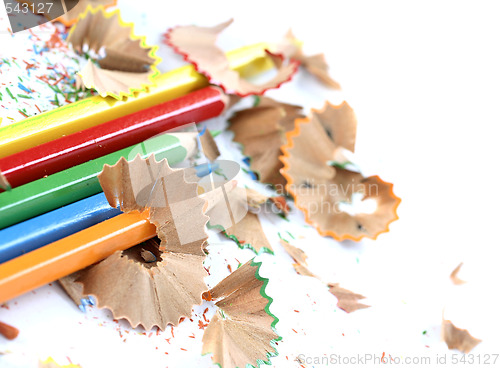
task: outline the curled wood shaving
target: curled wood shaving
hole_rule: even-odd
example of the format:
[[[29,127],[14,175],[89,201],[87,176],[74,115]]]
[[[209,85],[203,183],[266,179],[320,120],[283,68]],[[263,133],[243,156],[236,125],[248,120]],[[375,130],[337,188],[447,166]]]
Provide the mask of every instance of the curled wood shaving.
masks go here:
[[[264,195],[257,191],[252,189],[246,188],[246,194],[247,202],[249,206],[255,209],[261,209],[263,205],[265,205],[268,201],[275,205],[277,209],[281,211],[283,214],[287,215],[290,209],[286,202],[285,197],[281,196],[270,197],[266,195]]]
[[[166,160],[158,162],[152,156],[142,160],[139,155],[129,163],[122,157],[115,166],[106,165],[98,178],[110,205],[125,212],[139,211],[143,216],[156,226],[158,237],[147,242],[124,251],[119,251],[97,264],[81,271],[76,281],[83,284],[83,294],[95,296],[98,307],[109,308],[116,319],[126,318],[133,327],[141,325],[148,330],[155,326],[164,329],[169,324],[177,325],[182,318],[191,314],[192,306],[201,303],[201,296],[206,289],[204,278],[207,273],[203,266],[203,262],[206,256],[203,250],[206,239],[205,226],[208,219],[203,213],[205,201],[197,196],[197,184],[184,182],[184,170],[170,168]],[[150,253],[145,260],[145,251]]]
[[[211,161],[215,160],[220,156],[220,152],[216,143],[213,137],[207,128],[204,133],[200,135],[200,140],[202,147],[203,152],[206,157]]]
[[[225,231],[228,237],[234,240],[240,247],[244,247],[248,246],[258,253],[262,250],[272,252],[272,248],[265,234],[259,219],[255,213],[248,212],[243,219]]]
[[[203,354],[213,353],[213,362],[224,368],[246,367],[248,364],[257,366],[262,361],[266,362],[269,357],[277,354],[273,343],[281,338],[273,331],[278,319],[268,310],[272,300],[265,293],[265,287],[268,280],[261,277],[258,272],[260,264],[250,261],[240,267],[207,293],[206,299],[217,300],[216,305],[219,309],[205,331],[203,338]]]
[[[78,271],[58,280],[59,283],[64,290],[79,308],[83,299],[87,297],[83,291],[83,286],[81,283],[77,283],[76,280],[79,278],[83,271]]]
[[[364,299],[365,297],[359,294],[354,293],[346,289],[340,287],[338,283],[328,283],[329,292],[335,296],[338,299],[337,306],[348,313],[354,312],[359,309],[368,308],[368,305],[358,303],[358,299]],[[299,275],[313,277],[322,280],[307,268],[307,256],[304,251],[292,245],[285,241],[281,240],[281,244],[285,250],[295,261],[294,266],[295,270]]]
[[[112,207],[119,208],[124,212],[139,211],[153,224],[157,227],[157,233],[161,241],[161,250],[178,251],[185,249],[185,245],[193,243],[201,245],[207,237],[204,228],[209,218],[202,213],[206,202],[197,195],[197,183],[187,183],[184,178],[184,170],[170,168],[166,159],[157,163],[153,155],[146,159],[141,159],[139,155],[128,163],[123,157],[113,166],[105,165],[103,171],[98,175],[99,181],[108,201]]]
[[[441,336],[446,343],[449,349],[456,349],[464,353],[468,353],[476,346],[482,341],[477,339],[470,335],[468,331],[464,329],[457,328],[451,321],[443,319],[442,323]]]
[[[112,70],[108,70],[100,68],[93,62],[89,60],[79,74],[79,78],[77,82],[77,87],[85,86],[88,89],[94,89],[103,97],[110,95],[118,96],[129,89],[130,86],[135,86],[148,85],[150,81],[148,73],[118,72]]]
[[[459,278],[458,275],[460,271],[462,266],[463,266],[463,262],[462,262],[454,269],[450,275],[450,278],[453,284],[457,285],[461,285],[466,283],[466,282]]]
[[[273,252],[270,244],[263,230],[258,216],[255,212],[266,210],[275,214],[277,209],[279,213],[287,214],[289,210],[286,200],[282,197],[269,197],[251,189],[238,187],[235,180],[226,180],[231,176],[229,172],[223,176],[210,174],[202,178],[195,176],[195,169],[187,170],[188,182],[198,182],[198,192],[202,198],[206,200],[205,213],[210,217],[209,227],[222,232],[228,237],[234,241],[242,248],[249,248],[257,253],[261,251]],[[272,204],[273,208],[269,208],[267,204]]]
[[[368,308],[369,306],[358,302],[359,299],[364,299],[365,297],[361,295],[340,287],[339,284],[328,283],[330,293],[332,293],[338,300],[337,306],[348,313],[350,313],[360,309]]]
[[[257,214],[252,212],[253,209],[259,211],[264,208],[267,202],[272,202],[278,210],[286,214],[289,210],[286,201],[278,199],[281,197],[272,198],[264,195],[254,190],[236,187],[232,183],[227,183],[228,188],[224,196],[220,188],[208,199],[209,205],[206,213],[210,218],[210,226],[222,230],[224,234],[234,241],[242,248],[249,248],[258,253],[262,251],[273,253],[272,247],[265,234]]]
[[[323,127],[328,136],[336,146],[342,147],[352,152],[355,152],[355,147],[357,128],[357,119],[353,110],[345,101],[338,105],[334,105],[328,102],[326,102],[322,110],[318,111],[313,110],[312,115],[312,119],[318,121]]]
[[[135,92],[146,91],[146,87],[152,85],[154,79],[159,73],[156,67],[160,60],[156,55],[157,47],[148,46],[145,41],[145,37],[136,37],[133,33],[133,26],[122,21],[118,10],[107,14],[102,7],[97,9],[89,8],[73,27],[68,35],[68,41],[78,53],[88,53],[92,60],[88,62],[79,75],[79,84],[96,90],[102,97],[111,96],[119,100],[127,96],[132,96]]]
[[[329,67],[326,61],[324,54],[318,54],[307,56],[302,52],[302,43],[298,41],[290,30],[281,42],[276,46],[277,52],[281,52],[285,55],[301,62],[301,66],[308,72],[315,77],[324,85],[333,89],[341,89],[340,84],[331,78],[328,71]]]
[[[99,308],[109,308],[113,313],[114,318],[128,320],[133,328],[142,325],[146,330],[150,330],[156,325],[163,331],[168,324],[178,325],[183,317],[190,316],[193,305],[201,305],[201,295],[207,289],[203,279],[208,275],[202,265],[206,255],[200,246],[186,245],[182,251],[159,251],[159,241],[154,239],[125,251],[117,252],[103,261],[83,272],[77,281],[84,284],[84,294],[89,295],[95,295]],[[154,254],[156,261],[145,261],[141,255],[145,247]]]
[[[254,107],[236,112],[230,120],[231,125],[228,129],[234,132],[234,140],[243,145],[243,153],[250,158],[250,169],[257,174],[261,182],[273,184],[278,190],[278,192],[283,192],[286,181],[280,173],[280,170],[283,166],[278,157],[282,154],[280,147],[286,143],[286,133],[294,129],[294,122],[296,118],[303,118],[302,107],[279,102],[266,97],[262,97],[258,105]]]
[[[276,65],[277,69],[277,73],[272,79],[265,83],[261,84],[254,84],[240,77],[238,73],[230,68],[229,62],[224,52],[216,46],[217,36],[233,22],[231,20],[212,27],[182,26],[176,27],[168,31],[166,35],[166,42],[173,47],[176,52],[184,56],[185,59],[193,64],[198,72],[205,74],[211,82],[220,86],[228,93],[235,94],[243,97],[252,94],[263,94],[266,90],[279,87],[282,84],[290,80],[297,70],[299,63],[293,60],[285,60],[279,55],[273,55],[269,53]]]
[[[295,262],[293,265],[295,270],[299,275],[312,277],[319,278],[311,272],[307,267],[307,257],[304,251],[292,245],[285,241],[281,240],[280,242],[283,247],[288,254],[293,258]]]
[[[377,176],[365,177],[360,173],[344,169],[341,164],[335,167],[329,163],[340,160],[339,150],[345,148],[354,149],[354,141],[356,129],[355,121],[348,105],[334,106],[327,104],[323,111],[313,111],[312,118],[296,120],[296,129],[287,134],[287,144],[281,148],[284,154],[280,158],[284,165],[280,172],[287,180],[286,190],[294,197],[297,207],[305,213],[307,222],[316,227],[320,234],[329,235],[338,240],[350,239],[357,241],[365,237],[375,239],[379,234],[389,230],[389,224],[398,218],[396,211],[401,200],[393,194],[392,185],[383,181]],[[362,195],[362,201],[374,200],[377,208],[371,213],[349,213],[342,208],[342,204],[351,204],[355,195]]]

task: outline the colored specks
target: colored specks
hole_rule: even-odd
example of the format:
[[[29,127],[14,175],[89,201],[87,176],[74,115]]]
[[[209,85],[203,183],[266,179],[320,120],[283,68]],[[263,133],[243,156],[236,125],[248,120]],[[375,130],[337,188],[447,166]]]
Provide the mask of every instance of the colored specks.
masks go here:
[[[0,100],[2,104],[0,112],[0,120],[4,126],[26,118],[93,95],[93,91],[83,90],[76,87],[76,76],[86,61],[74,53],[65,42],[67,31],[62,25],[49,23],[34,29],[16,35],[16,41],[9,45],[9,53],[10,57],[0,58]]]
[[[90,295],[86,298],[83,298],[80,300],[81,304],[79,305],[79,309],[83,312],[85,313],[88,306],[92,306],[96,305],[96,301],[94,297]]]
[[[253,108],[254,107],[255,107],[259,105],[261,101],[261,97],[259,95],[255,95],[254,98]]]
[[[7,86],[6,90],[10,97],[17,102],[19,101],[13,96],[13,95],[9,88]]]
[[[28,76],[29,74],[30,69],[34,69],[36,68],[36,64],[34,63],[30,63],[24,60],[24,62],[26,65],[26,71],[28,71]]]
[[[199,329],[204,330],[208,325],[208,323],[202,323],[204,322],[200,320],[199,319],[198,324]]]
[[[282,219],[288,222],[290,222],[290,220],[282,213],[278,213],[278,216]]]

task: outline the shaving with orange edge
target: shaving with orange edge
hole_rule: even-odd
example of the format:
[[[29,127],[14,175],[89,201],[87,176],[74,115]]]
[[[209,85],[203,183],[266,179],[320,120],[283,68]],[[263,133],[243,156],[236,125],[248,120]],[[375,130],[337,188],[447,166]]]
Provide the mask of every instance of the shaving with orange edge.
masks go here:
[[[361,173],[347,168],[352,164],[347,157],[348,152],[354,150],[356,130],[356,120],[351,108],[346,104],[335,106],[327,103],[322,111],[313,110],[310,118],[296,120],[296,129],[287,134],[287,144],[282,147],[283,154],[280,158],[284,165],[280,172],[287,179],[286,189],[294,198],[296,206],[304,212],[307,222],[314,226],[322,236],[331,236],[339,241],[348,239],[358,241],[365,237],[374,239],[380,234],[387,231],[389,224],[398,218],[396,212],[400,200],[393,192],[392,185],[383,181],[377,176],[364,177]],[[375,205],[375,209],[358,209],[352,204],[360,199],[361,203]]]
[[[258,105],[251,108],[238,111],[231,117],[229,129],[234,133],[234,140],[243,146],[243,153],[250,158],[250,169],[258,175],[260,182],[273,184],[278,192],[282,194],[286,181],[280,173],[283,164],[278,160],[281,153],[281,146],[286,143],[286,139],[285,134],[295,128],[294,122],[296,118],[303,118],[301,107],[280,102],[267,97],[261,97],[259,101]]]

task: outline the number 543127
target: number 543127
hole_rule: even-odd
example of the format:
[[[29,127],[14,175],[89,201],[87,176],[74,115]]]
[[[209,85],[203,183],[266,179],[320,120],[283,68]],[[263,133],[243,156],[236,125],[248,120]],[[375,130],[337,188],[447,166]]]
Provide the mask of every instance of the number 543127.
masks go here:
[[[16,13],[19,14],[26,14],[30,12],[34,14],[42,14],[46,13],[49,14],[53,5],[53,2],[43,2],[37,3],[33,2],[29,3],[27,2],[19,3],[19,2],[14,6],[9,3],[5,3],[7,13],[10,14]]]

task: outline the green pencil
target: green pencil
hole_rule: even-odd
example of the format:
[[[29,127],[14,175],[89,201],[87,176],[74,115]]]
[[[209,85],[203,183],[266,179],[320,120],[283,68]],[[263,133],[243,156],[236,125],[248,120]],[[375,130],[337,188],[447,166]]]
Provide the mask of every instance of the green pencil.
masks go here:
[[[154,153],[157,160],[166,158],[171,166],[193,155],[197,148],[197,133],[172,133],[155,137],[144,142],[115,152],[99,158],[18,187],[10,191],[0,193],[0,229],[4,228],[98,193],[102,191],[97,176],[102,171],[104,164],[113,165],[122,157],[131,160],[139,153],[144,159]]]

